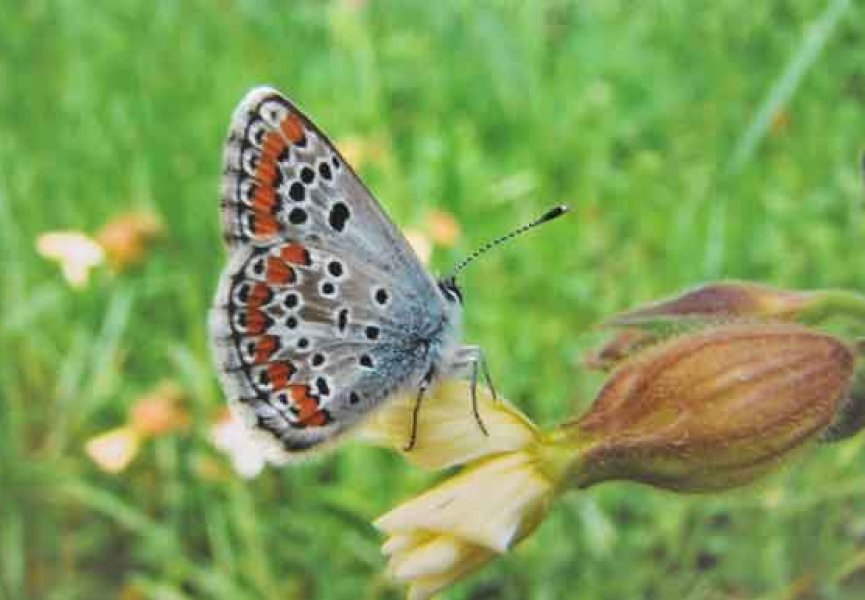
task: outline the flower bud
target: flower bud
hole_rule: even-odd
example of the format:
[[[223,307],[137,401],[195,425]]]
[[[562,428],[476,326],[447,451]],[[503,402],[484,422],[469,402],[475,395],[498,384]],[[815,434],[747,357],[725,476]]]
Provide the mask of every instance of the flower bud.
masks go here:
[[[847,395],[842,401],[834,419],[830,425],[821,435],[819,439],[822,442],[836,442],[845,440],[855,435],[865,427],[865,369],[859,369],[854,377],[853,382]]]
[[[607,321],[605,325],[617,327],[633,327],[643,330],[650,330],[656,334],[722,323],[741,322],[766,322],[789,321],[809,325],[823,325],[829,320],[844,319],[850,324],[856,324],[855,330],[860,331],[865,323],[865,296],[844,290],[832,289],[807,291],[787,290],[749,282],[730,281],[708,284],[671,298],[623,313]]]
[[[732,317],[788,320],[805,307],[821,292],[792,291],[749,282],[730,281],[704,285],[667,300],[663,300],[619,315],[610,320],[607,324],[617,326],[627,326],[651,324],[657,322],[691,318],[704,319],[727,320]]]
[[[657,334],[635,327],[627,327],[619,330],[607,341],[599,347],[591,351],[581,362],[582,366],[588,369],[603,371],[610,371],[620,362],[636,352],[658,341],[662,337]]]
[[[606,480],[628,479],[680,491],[703,491],[726,488],[747,483],[823,432],[832,421],[852,379],[855,359],[852,350],[832,336],[793,324],[743,324],[709,327],[685,336],[673,337],[630,356],[613,373],[586,415],[559,430],[561,444],[572,444],[582,440],[582,451],[568,468],[570,483],[582,488]]]

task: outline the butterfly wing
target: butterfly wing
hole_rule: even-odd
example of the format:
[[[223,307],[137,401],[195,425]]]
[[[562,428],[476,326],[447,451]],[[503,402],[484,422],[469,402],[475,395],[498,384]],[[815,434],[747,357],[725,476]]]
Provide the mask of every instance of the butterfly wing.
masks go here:
[[[278,441],[282,450],[294,454],[335,438],[400,388],[415,384],[441,352],[444,338],[451,334],[449,308],[408,244],[325,135],[282,95],[270,88],[253,89],[234,112],[226,145],[221,198],[223,233],[230,250],[229,262],[221,277],[211,315],[210,334],[223,385],[230,401],[243,408],[246,418]]]

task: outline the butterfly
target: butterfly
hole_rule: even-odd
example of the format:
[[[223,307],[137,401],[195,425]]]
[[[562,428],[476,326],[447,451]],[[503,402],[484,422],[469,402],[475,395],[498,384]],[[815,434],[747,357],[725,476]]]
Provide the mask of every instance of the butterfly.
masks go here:
[[[251,425],[269,434],[284,456],[295,456],[336,440],[390,398],[407,391],[418,392],[407,450],[414,444],[419,406],[425,390],[437,379],[469,367],[476,383],[479,364],[489,384],[489,374],[478,346],[461,345],[460,336],[463,297],[454,276],[436,279],[424,268],[407,241],[329,139],[294,104],[272,87],[258,87],[247,93],[233,113],[224,150],[221,189],[222,232],[229,252],[210,313],[209,335],[222,386],[229,401]],[[473,403],[479,426],[484,426]]]

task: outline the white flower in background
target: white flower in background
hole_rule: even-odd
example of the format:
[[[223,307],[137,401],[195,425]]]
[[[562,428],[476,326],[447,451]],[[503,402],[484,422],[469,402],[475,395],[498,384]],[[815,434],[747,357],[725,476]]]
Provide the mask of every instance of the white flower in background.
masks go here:
[[[126,469],[139,452],[142,439],[140,433],[130,426],[122,426],[105,432],[94,437],[87,441],[85,445],[85,454],[104,472],[115,474]]]
[[[55,261],[60,265],[64,278],[74,288],[79,289],[84,287],[88,282],[90,270],[95,267],[105,263],[105,252],[97,241],[83,233],[74,231],[59,231],[40,234],[36,241],[37,252],[43,257]]]
[[[226,411],[225,416],[211,426],[211,440],[216,448],[227,454],[234,470],[243,477],[248,479],[257,476],[264,468],[267,463],[266,455],[262,450],[261,444],[255,439],[252,431],[240,420]]]

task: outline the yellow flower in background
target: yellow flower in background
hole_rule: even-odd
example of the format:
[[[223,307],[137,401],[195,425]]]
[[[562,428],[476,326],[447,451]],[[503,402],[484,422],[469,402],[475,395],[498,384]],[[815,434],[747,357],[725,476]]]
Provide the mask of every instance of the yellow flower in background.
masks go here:
[[[118,473],[126,469],[137,455],[141,447],[142,435],[131,426],[123,426],[105,432],[90,439],[85,445],[85,454],[103,471],[114,474]]]
[[[96,239],[105,252],[108,263],[115,271],[138,264],[143,260],[148,245],[163,233],[163,226],[155,213],[144,210],[134,210],[116,216],[109,220],[96,235]]]
[[[189,421],[189,416],[180,405],[185,392],[173,381],[164,381],[132,401],[125,424],[92,437],[85,444],[85,454],[103,471],[115,474],[125,470],[137,456],[144,442],[151,438],[185,427]]]
[[[160,435],[186,427],[189,422],[189,416],[182,407],[184,392],[179,385],[171,381],[163,381],[134,401],[129,412],[128,420],[130,425],[144,436],[149,437]]]
[[[38,254],[47,259],[57,262],[60,266],[63,276],[72,287],[78,289],[83,288],[87,284],[91,270],[105,262],[105,252],[98,242],[83,233],[75,231],[46,232],[37,237],[36,246]]]
[[[455,245],[461,234],[461,229],[459,224],[455,218],[451,214],[439,209],[433,209],[427,214],[425,222],[425,229],[432,241],[437,245],[444,247],[451,247]]]
[[[107,263],[115,271],[138,264],[144,259],[148,245],[163,232],[162,225],[155,213],[142,210],[123,213],[109,220],[94,238],[80,231],[63,231],[47,232],[39,235],[36,240],[37,253],[44,258],[55,261],[60,265],[64,278],[74,289],[80,289],[86,286],[92,269]]]
[[[342,138],[336,141],[336,146],[346,161],[354,170],[359,171],[368,164],[379,165],[391,159],[390,141],[386,135],[382,134],[362,136],[355,135]]]

